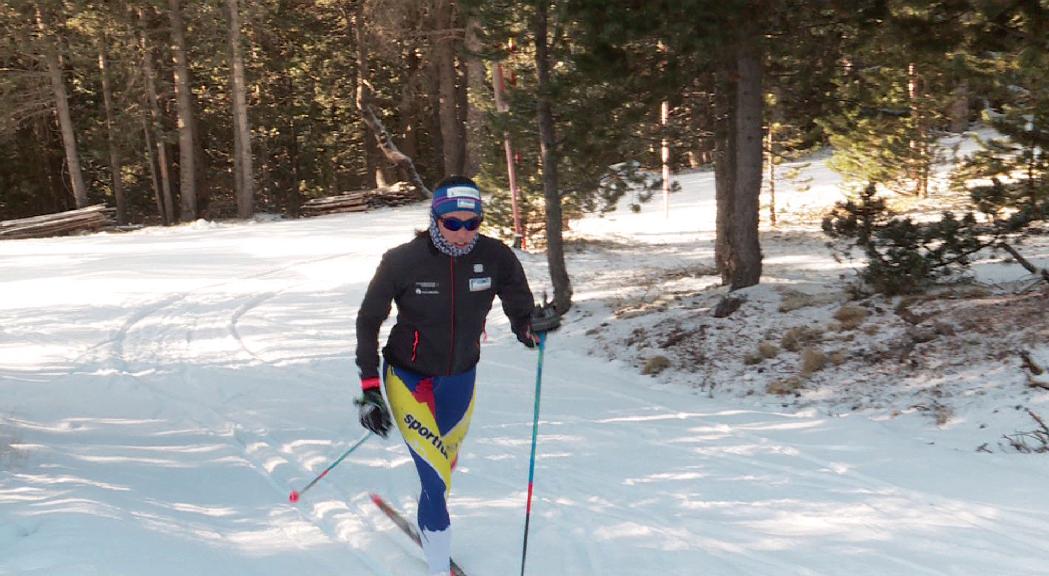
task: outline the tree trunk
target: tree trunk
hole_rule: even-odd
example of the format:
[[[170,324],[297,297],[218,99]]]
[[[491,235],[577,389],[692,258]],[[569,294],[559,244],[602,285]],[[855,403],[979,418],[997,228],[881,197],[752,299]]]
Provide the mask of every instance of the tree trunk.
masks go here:
[[[546,214],[547,260],[554,291],[553,307],[561,314],[567,313],[572,303],[572,288],[565,261],[562,233],[562,209],[560,193],[558,187],[558,158],[555,126],[550,98],[551,68],[548,40],[548,3],[543,0],[538,3],[533,25],[537,79],[537,120],[540,136],[541,165]]]
[[[208,156],[204,144],[207,137],[203,135],[200,124],[200,106],[190,90],[190,101],[193,112],[191,116],[192,120],[193,145],[194,149],[194,167],[195,213],[197,218],[207,218],[210,193],[207,187],[207,169],[204,163]]]
[[[779,150],[777,145],[780,128],[785,120],[781,104],[783,100],[780,87],[771,88],[772,100],[776,104],[766,111],[767,121],[767,127],[765,137],[765,159],[767,171],[769,198],[769,221],[771,227],[778,227],[777,199],[778,174],[777,168],[780,158],[778,154]]]
[[[357,75],[357,88],[356,95],[358,103],[363,99],[370,104],[370,65],[368,47],[363,43],[367,40],[364,28],[363,5],[358,10],[358,15],[355,21],[355,27]],[[365,120],[363,139],[365,166],[366,171],[364,184],[364,188],[376,188],[381,177],[378,157],[381,153],[375,140],[375,134],[370,124]]]
[[[416,189],[418,194],[424,198],[432,198],[432,193],[423,181],[416,168],[412,159],[404,154],[398,149],[389,133],[371,107],[371,92],[365,77],[368,66],[367,39],[364,17],[359,4],[353,19],[353,25],[355,29],[357,48],[358,79],[355,103],[361,116],[368,128],[374,136],[377,144],[387,159],[398,167],[404,176]]]
[[[240,138],[238,120],[234,111],[233,116],[234,139],[233,137],[233,152],[231,156],[233,163],[233,167],[232,171],[234,183],[233,184],[234,197],[238,207],[238,218],[245,218],[240,215],[240,206],[242,202],[243,176],[240,165],[240,161],[242,148],[242,142]],[[228,88],[231,94],[235,91],[232,79],[231,77]]]
[[[366,125],[366,146],[367,160],[369,167],[369,172],[373,177],[375,188],[384,188],[396,183],[399,179],[397,173],[396,166],[391,166],[386,155],[379,145],[374,130]],[[405,156],[412,157],[411,155],[405,152]]]
[[[425,69],[426,77],[424,83],[427,88],[428,115],[425,119],[427,123],[428,133],[434,136],[430,139],[429,154],[431,159],[429,165],[433,167],[434,171],[443,171],[445,155],[441,124],[441,113],[442,109],[439,85],[438,61],[431,55]]]
[[[716,129],[718,144],[715,155],[715,172],[717,205],[715,257],[723,282],[734,290],[757,284],[760,280],[762,266],[758,229],[763,147],[762,120],[762,56],[758,44],[753,41],[756,35],[741,33],[731,54],[722,62],[718,88],[718,125]]]
[[[98,44],[98,55],[107,130],[107,138],[109,150],[112,187],[117,209],[116,217],[119,224],[128,224],[127,204],[122,179],[122,164],[120,154],[118,150],[114,124],[112,92],[110,80],[108,60],[105,47],[105,37]]]
[[[468,128],[467,124],[469,105],[469,91],[467,83],[469,79],[468,70],[465,63],[461,59],[456,67],[456,119],[458,151],[460,159],[460,174],[466,176],[468,156]],[[462,47],[462,41],[457,44]]]
[[[735,96],[738,82],[737,62],[729,56],[725,56],[719,61],[716,77],[715,100],[715,119],[714,135],[715,139],[714,158],[716,211],[715,262],[724,284],[731,285],[735,272],[736,257],[732,231],[734,226],[734,196],[736,189],[736,136],[733,124],[736,112]]]
[[[51,212],[63,211],[75,208],[75,203],[67,191],[67,186],[63,183],[64,163],[64,153],[58,153],[56,147],[62,144],[55,139],[53,118],[49,115],[40,115],[33,119],[28,129],[34,135],[27,140],[32,143],[25,157],[40,159],[39,165],[33,167],[38,180],[47,194],[34,203],[34,211]]]
[[[294,217],[299,217],[303,200],[300,190],[300,183],[302,179],[301,172],[301,164],[298,139],[298,130],[294,115],[289,115],[289,132],[290,134],[289,155],[293,185],[291,186],[289,202],[289,213]]]
[[[82,208],[88,205],[87,188],[83,178],[73,124],[69,108],[67,92],[64,82],[57,42],[51,31],[42,8],[38,2],[36,9],[36,19],[44,49],[44,57],[54,97],[56,111],[61,132],[74,200],[77,208]]]
[[[401,88],[400,100],[397,107],[400,123],[399,131],[402,136],[402,150],[407,156],[415,158],[418,152],[418,136],[416,127],[419,122],[419,111],[418,100],[415,96],[418,85],[418,77],[421,73],[421,60],[413,44],[406,52],[404,56],[404,64],[406,68],[406,79]]]
[[[910,63],[908,67],[908,92],[915,135],[908,145],[912,152],[910,177],[914,181],[915,195],[923,198],[928,197],[930,168],[929,129],[926,111],[924,81],[915,63]]]
[[[777,181],[775,149],[774,151],[775,135],[774,121],[769,123],[766,140],[766,158],[768,174],[769,206],[769,216],[770,224],[773,228],[777,226],[776,192]]]
[[[669,141],[665,134],[661,138],[660,152],[662,173],[662,189],[664,218],[669,220],[670,204],[671,176],[670,159],[670,153],[671,153]],[[667,127],[669,119],[669,101],[663,100],[660,107],[660,122],[661,128],[665,131]]]
[[[245,75],[240,43],[240,25],[238,0],[227,0],[229,14],[229,40],[231,52],[232,91],[235,147],[234,171],[237,175],[237,185],[236,195],[239,218],[246,219],[254,215],[255,201],[251,139],[250,127],[248,122]]]
[[[486,71],[484,62],[478,54],[481,49],[479,34],[480,24],[476,18],[471,17],[466,25],[465,37],[466,59],[466,78],[463,84],[466,95],[466,134],[465,141],[466,149],[464,163],[464,175],[471,177],[477,174],[480,169],[480,163],[483,155],[485,114],[477,103],[486,93],[485,85]]]
[[[434,25],[437,36],[435,50],[436,68],[438,84],[440,128],[444,151],[443,164],[445,176],[463,174],[464,164],[463,153],[465,149],[461,137],[460,115],[458,111],[457,76],[455,63],[456,37],[453,31],[453,0],[436,0]]]
[[[661,131],[660,154],[662,173],[662,190],[664,218],[669,220],[670,204],[671,178],[671,169],[670,165],[671,151],[669,140],[666,135],[669,119],[670,105],[669,101],[664,99],[660,105],[660,125]],[[659,51],[665,55],[667,49],[665,43],[661,40],[658,45]],[[665,57],[660,65],[661,69],[665,72],[666,64]]]
[[[145,159],[150,177],[155,199],[157,210],[163,224],[168,225],[156,164],[156,159],[154,155],[154,147],[151,123],[145,108],[142,115],[142,126],[145,144]]]
[[[736,194],[734,234],[739,256],[738,274],[733,283],[738,288],[759,284],[762,270],[762,258],[759,237],[759,218],[763,152],[762,148],[763,132],[763,55],[760,50],[759,35],[755,34],[742,42],[739,57],[739,84],[736,129],[739,134],[736,142],[737,148],[738,189]]]
[[[148,41],[148,23],[145,11],[139,8],[138,15],[140,26],[140,45],[142,53],[142,68],[147,100],[146,104],[151,118],[151,129],[154,136],[157,156],[157,164],[159,169],[162,204],[159,214],[164,225],[170,225],[176,221],[170,171],[170,163],[167,144],[164,137],[162,118],[156,86],[157,77],[153,63],[153,56],[152,47]]]
[[[969,100],[970,96],[969,91],[968,82],[963,80],[952,92],[953,99],[948,112],[950,120],[950,125],[949,130],[955,133],[959,133],[963,132],[969,128]]]
[[[178,119],[179,160],[180,174],[180,198],[181,220],[186,221],[196,220],[197,212],[195,128],[193,107],[189,76],[183,18],[181,10],[181,0],[168,0],[171,29],[174,86]]]
[[[289,215],[295,218],[299,217],[303,200],[300,189],[302,178],[302,160],[299,147],[300,130],[294,113],[285,115],[286,127],[285,133],[287,138],[286,150],[290,175],[290,182],[282,183],[277,181],[273,183],[278,189],[278,194],[282,191],[287,194],[287,204]],[[285,76],[281,80],[279,85],[283,87],[282,93],[277,99],[281,101],[291,98],[295,91],[295,85],[296,81],[289,76]],[[274,157],[266,156],[271,163],[278,160]],[[268,178],[263,182],[270,182]]]
[[[510,191],[514,233],[513,240],[513,248],[524,248],[527,243],[526,232],[522,226],[518,185],[517,184],[513,147],[509,131],[503,130],[504,149],[508,178],[508,183]],[[504,76],[501,62],[494,62],[493,67],[493,86],[496,111],[501,114],[508,112],[509,108],[503,95],[504,85]]]

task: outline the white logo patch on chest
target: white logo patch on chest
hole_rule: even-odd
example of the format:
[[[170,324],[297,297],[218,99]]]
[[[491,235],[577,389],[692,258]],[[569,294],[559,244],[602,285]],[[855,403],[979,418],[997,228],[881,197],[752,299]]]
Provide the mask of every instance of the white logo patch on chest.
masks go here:
[[[492,281],[491,277],[483,277],[479,278],[471,278],[469,281],[469,290],[472,292],[482,291],[491,289],[492,285]]]
[[[482,263],[475,263],[473,266],[473,272],[476,273],[483,273],[484,271],[484,267]]]

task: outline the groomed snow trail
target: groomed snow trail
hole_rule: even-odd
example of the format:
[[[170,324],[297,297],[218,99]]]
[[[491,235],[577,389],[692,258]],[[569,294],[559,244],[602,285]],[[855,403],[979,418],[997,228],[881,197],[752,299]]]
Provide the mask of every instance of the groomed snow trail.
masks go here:
[[[413,465],[399,438],[371,439],[292,507],[286,500],[362,434],[351,399],[357,394],[353,325],[357,307],[382,251],[408,239],[425,217],[424,206],[293,222],[190,226],[134,234],[0,243],[0,338],[0,437],[13,438],[14,451],[0,452],[0,575],[35,575],[424,574],[422,555],[367,499],[374,490],[411,518],[418,490]],[[548,341],[528,566],[530,574],[661,575],[926,575],[1043,574],[1049,557],[1049,499],[1044,498],[1045,458],[950,451],[916,438],[907,419],[881,422],[740,406],[637,375],[631,367],[589,357],[587,331],[602,322],[600,302],[576,285],[580,317]],[[471,576],[517,573],[523,525],[536,357],[515,341],[496,305],[482,352],[477,406],[452,493],[455,558]],[[537,292],[544,286],[544,257],[521,255]],[[602,266],[580,254],[569,267]]]

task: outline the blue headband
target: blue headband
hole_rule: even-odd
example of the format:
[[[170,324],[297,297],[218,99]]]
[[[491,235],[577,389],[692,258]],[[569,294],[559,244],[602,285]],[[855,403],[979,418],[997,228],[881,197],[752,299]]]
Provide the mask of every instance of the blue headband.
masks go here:
[[[435,216],[439,217],[452,212],[461,211],[471,211],[479,216],[483,215],[483,203],[478,189],[468,184],[453,184],[440,187],[434,192],[431,203],[431,207]]]

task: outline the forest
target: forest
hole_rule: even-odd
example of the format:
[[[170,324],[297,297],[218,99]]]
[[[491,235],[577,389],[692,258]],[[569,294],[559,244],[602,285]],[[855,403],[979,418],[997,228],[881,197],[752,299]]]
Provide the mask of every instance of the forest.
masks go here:
[[[425,477],[441,475],[451,532],[436,536],[467,575],[1047,575],[1049,569],[1049,82],[1049,0],[0,0],[0,575],[286,576],[442,574],[376,502],[413,520],[437,505]],[[482,194],[481,219],[438,222],[431,189],[449,174],[472,177]],[[434,424],[420,440],[406,424],[385,432],[367,424],[403,376],[416,388],[394,391]],[[401,370],[384,353],[384,391],[356,356],[372,342],[407,351],[410,333],[412,369]],[[457,356],[475,358],[464,373],[414,377],[416,352],[445,356],[451,373]],[[417,467],[416,448],[434,440],[458,450],[447,469]],[[466,415],[447,429],[443,398],[461,399]],[[529,339],[538,319],[560,319],[556,332]],[[454,228],[471,241],[440,252]]]
[[[717,267],[725,283],[738,288],[758,282],[761,269],[758,193],[790,175],[777,170],[778,164],[824,148],[833,151],[832,166],[859,192],[870,186],[917,198],[929,195],[929,174],[945,153],[938,141],[981,122],[1001,134],[956,172],[960,190],[984,182],[973,201],[977,211],[994,216],[1011,209],[1026,214],[1018,226],[1045,216],[1047,194],[1049,127],[1049,3],[1044,0],[821,0],[687,0],[667,2],[424,0],[197,0],[4,0],[0,10],[0,221],[106,204],[121,224],[167,225],[199,219],[250,218],[260,212],[299,217],[307,200],[407,183],[421,199],[444,174],[473,176],[492,196],[485,226],[518,245],[547,245],[558,305],[566,310],[572,291],[563,265],[561,227],[576,215],[610,209],[628,192],[643,200],[669,185],[670,172],[709,166],[716,175],[718,204]],[[871,248],[855,225],[860,203],[825,227]],[[774,194],[768,217],[776,222]]]

